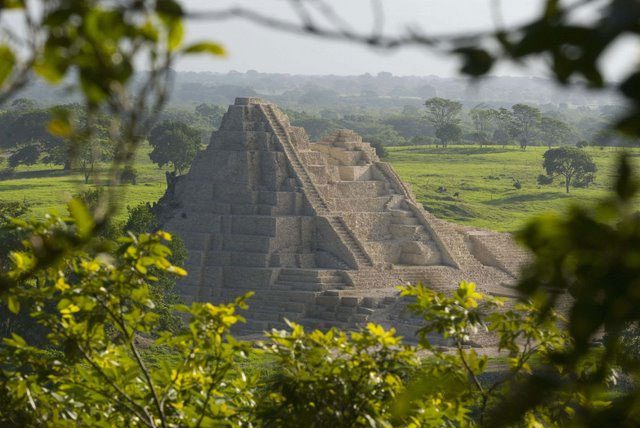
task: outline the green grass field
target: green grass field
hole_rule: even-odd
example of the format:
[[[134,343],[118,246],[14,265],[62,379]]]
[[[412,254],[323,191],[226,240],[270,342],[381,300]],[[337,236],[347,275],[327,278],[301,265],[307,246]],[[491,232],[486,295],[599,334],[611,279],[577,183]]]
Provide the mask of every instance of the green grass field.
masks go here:
[[[13,178],[6,180],[0,180],[0,201],[25,201],[29,203],[35,216],[42,216],[48,212],[54,211],[60,214],[66,214],[66,201],[73,195],[94,187],[92,184],[87,185],[83,184],[83,175],[79,172],[71,172],[63,171],[61,167],[56,167],[49,165],[39,164],[27,167],[18,167]],[[126,206],[134,206],[140,203],[157,201],[165,191],[166,185],[164,171],[151,162],[148,156],[150,149],[149,145],[144,145],[137,154],[135,167],[138,174],[137,185],[123,185],[121,194],[123,195],[118,216],[118,221],[126,218]]]
[[[621,150],[586,148],[598,165],[596,183],[585,189],[574,188],[567,196],[560,180],[549,186],[537,186],[536,179],[542,172],[542,155],[547,148],[530,146],[525,152],[511,146],[505,149],[491,147],[455,146],[445,149],[421,146],[388,148],[389,155],[385,160],[391,162],[405,182],[410,183],[419,201],[438,217],[461,223],[501,231],[515,231],[530,217],[548,211],[560,211],[572,202],[589,202],[605,195],[613,177],[615,161]],[[53,210],[65,214],[65,202],[70,196],[91,187],[84,185],[81,173],[68,173],[59,168],[46,165],[35,165],[31,167],[19,167],[12,179],[0,180],[0,201],[28,201],[37,217]],[[158,168],[148,158],[149,146],[143,146],[137,154],[138,185],[124,185],[119,219],[125,218],[127,205],[157,201],[165,189],[164,170]],[[632,154],[640,166],[640,149],[632,149]],[[518,191],[513,185],[514,179],[519,180],[523,187]],[[447,193],[437,193],[439,186],[447,188]],[[459,198],[452,196],[458,191]]]
[[[514,231],[521,227],[528,218],[549,211],[560,211],[573,202],[583,203],[593,201],[607,194],[611,182],[614,177],[616,160],[622,150],[591,148],[586,149],[598,166],[595,183],[586,188],[573,188],[567,195],[560,179],[548,186],[539,186],[536,181],[538,175],[543,173],[542,156],[547,147],[529,147],[525,152],[511,146],[504,149],[495,147],[483,148],[471,146],[456,146],[443,149],[421,146],[389,148],[389,155],[385,160],[391,162],[404,181],[409,182],[419,201],[436,216],[464,224],[500,231]],[[631,154],[640,168],[640,150],[632,149]],[[519,180],[522,186],[518,191],[513,185],[515,180]],[[447,189],[447,193],[438,193],[437,189],[442,186]],[[459,199],[453,196],[458,191]]]

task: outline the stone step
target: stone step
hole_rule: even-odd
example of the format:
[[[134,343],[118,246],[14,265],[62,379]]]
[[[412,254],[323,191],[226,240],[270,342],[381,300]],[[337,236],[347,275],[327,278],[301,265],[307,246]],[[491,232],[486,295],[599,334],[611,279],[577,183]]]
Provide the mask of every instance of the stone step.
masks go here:
[[[406,225],[420,225],[420,221],[415,217],[409,216],[394,216],[391,221],[391,224]]]
[[[290,281],[286,281],[279,278],[274,285],[288,287],[293,290],[297,289],[312,290],[325,290],[329,288],[338,288],[342,287],[346,288],[350,287],[346,283],[342,282],[332,282],[328,283],[322,282],[312,282]]]
[[[324,289],[323,284],[302,282],[290,283],[281,283],[278,281],[271,287],[275,290],[306,291],[323,291]]]
[[[312,276],[293,274],[281,274],[277,277],[279,282],[304,282],[323,283],[327,284],[332,283],[344,283],[344,279],[339,275],[323,276]]]
[[[389,226],[389,230],[395,238],[416,238],[420,232],[424,231],[424,227],[420,225],[416,225],[402,224],[391,223]]]
[[[335,270],[327,269],[316,269],[294,268],[284,268],[280,270],[280,275],[291,276],[299,276],[309,278],[321,278],[340,277],[341,274]]]

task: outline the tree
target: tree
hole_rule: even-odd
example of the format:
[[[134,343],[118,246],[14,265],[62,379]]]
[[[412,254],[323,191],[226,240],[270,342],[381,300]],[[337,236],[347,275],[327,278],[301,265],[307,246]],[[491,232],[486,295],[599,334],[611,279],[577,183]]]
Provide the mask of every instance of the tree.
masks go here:
[[[88,184],[91,177],[93,176],[95,169],[97,163],[110,160],[113,156],[113,148],[108,146],[108,140],[100,140],[95,139],[82,143],[77,149],[79,153],[76,156],[76,161],[83,174],[85,184]]]
[[[511,111],[501,107],[499,110],[492,110],[493,122],[495,125],[495,129],[493,133],[493,140],[498,144],[504,147],[512,142],[513,129],[513,120]]]
[[[492,123],[495,118],[495,114],[493,110],[476,106],[469,113],[474,125],[475,131],[475,138],[481,147],[488,142]]]
[[[560,176],[564,177],[566,192],[569,193],[572,179],[580,180],[584,179],[587,175],[595,173],[598,169],[590,156],[584,151],[574,147],[561,147],[545,151],[544,156],[543,167],[546,171],[547,176],[551,177]]]
[[[567,123],[563,121],[545,116],[540,119],[539,127],[541,140],[545,142],[549,149],[554,145],[563,145],[568,140],[572,133],[571,129]]]
[[[460,121],[459,116],[462,109],[462,103],[439,97],[433,97],[424,102],[427,110],[427,119],[436,130],[446,125],[452,124],[456,124]]]
[[[423,135],[418,135],[411,138],[410,143],[412,145],[432,145],[434,141],[434,138],[429,136]]]
[[[407,144],[407,140],[401,135],[393,128],[389,126],[385,126],[373,134],[365,135],[364,134],[364,138],[368,141],[385,146],[401,146]]]
[[[40,146],[36,143],[31,143],[20,147],[13,152],[8,159],[8,164],[12,169],[20,165],[32,165],[36,164],[39,158],[41,153]]]
[[[576,143],[576,147],[581,149],[584,148],[589,147],[589,142],[585,140],[581,140],[577,142]]]
[[[392,126],[399,134],[408,139],[416,136],[429,135],[432,130],[427,122],[425,123],[424,119],[417,116],[411,117],[397,116],[385,117],[381,122],[384,124]]]
[[[134,167],[130,166],[126,166],[123,170],[121,174],[121,182],[124,183],[129,183],[133,185],[137,185],[137,179],[138,173],[136,169]]]
[[[217,129],[220,125],[223,117],[226,112],[226,110],[223,106],[204,103],[202,103],[195,107],[195,112],[199,115],[206,119],[213,127]]]
[[[202,137],[199,131],[180,121],[167,120],[158,124],[151,132],[149,136],[149,142],[153,148],[149,155],[150,159],[160,167],[170,164],[173,168],[173,174],[177,175],[181,174],[190,167],[190,165],[201,146],[202,142]]]
[[[511,130],[515,138],[519,143],[522,150],[526,150],[527,146],[531,143],[533,139],[536,135],[538,130],[538,125],[540,118],[540,113],[537,108],[524,104],[517,104],[512,107],[512,112],[511,116],[512,124]]]
[[[372,146],[375,150],[376,154],[379,158],[383,158],[387,157],[388,153],[384,145],[381,141],[377,140],[375,140],[370,142],[371,148]]]
[[[450,123],[437,128],[436,132],[436,136],[442,143],[443,147],[447,147],[448,144],[452,142],[458,142],[462,135],[462,129],[458,125],[454,123]]]
[[[154,331],[167,331],[178,332],[182,326],[182,321],[173,309],[180,301],[175,289],[176,285],[176,276],[153,267],[149,272],[158,279],[150,287],[151,298],[154,303],[154,312],[161,316]],[[160,229],[158,221],[149,204],[142,204],[131,207],[127,207],[128,217],[121,231],[125,234],[133,234],[154,233]],[[175,236],[166,244],[171,253],[167,259],[176,266],[182,266],[187,258],[187,251],[183,241],[179,236]]]

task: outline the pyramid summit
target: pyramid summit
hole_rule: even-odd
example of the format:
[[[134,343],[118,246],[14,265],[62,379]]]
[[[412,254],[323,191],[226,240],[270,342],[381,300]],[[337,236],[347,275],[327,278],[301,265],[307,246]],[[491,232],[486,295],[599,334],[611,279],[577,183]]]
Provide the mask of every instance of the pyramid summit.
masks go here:
[[[319,142],[310,142],[304,129],[290,125],[288,117],[274,105],[258,98],[238,98],[225,115],[219,130],[214,132],[208,147],[197,155],[188,174],[171,180],[166,193],[155,208],[163,228],[182,237],[189,253],[186,268],[190,274],[178,285],[178,291],[184,301],[225,302],[249,291],[254,291],[244,330],[261,331],[274,327],[283,327],[285,318],[311,327],[324,328],[333,326],[352,328],[370,321],[397,327],[406,333],[412,326],[396,287],[401,284],[421,282],[437,290],[453,290],[461,280],[474,281],[480,290],[490,294],[515,296],[511,286],[528,255],[513,243],[510,235],[462,227],[436,218],[417,202],[414,195],[389,164],[381,161],[372,147],[353,131],[341,129]]]

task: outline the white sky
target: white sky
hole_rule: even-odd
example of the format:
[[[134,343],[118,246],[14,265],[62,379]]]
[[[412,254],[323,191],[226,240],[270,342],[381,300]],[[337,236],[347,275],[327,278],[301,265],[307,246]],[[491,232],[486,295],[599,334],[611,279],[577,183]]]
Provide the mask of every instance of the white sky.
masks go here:
[[[222,43],[230,53],[226,59],[212,59],[205,56],[183,60],[178,66],[177,70],[224,72],[235,70],[243,72],[252,69],[262,72],[301,74],[322,74],[355,75],[388,71],[398,75],[428,75],[457,76],[458,61],[454,57],[437,55],[422,48],[408,47],[392,51],[379,51],[346,42],[329,41],[309,36],[293,35],[262,27],[240,19],[224,21],[191,21],[187,23],[187,40],[207,39]],[[524,22],[539,13],[543,0],[492,0],[380,0],[385,13],[385,34],[396,34],[408,26],[420,27],[427,35],[466,33],[494,28],[491,4],[498,2],[506,26]],[[295,19],[289,0],[182,0],[189,11],[224,9],[230,6],[243,6],[272,16]],[[372,27],[373,19],[370,0],[325,0],[352,26],[366,32]],[[638,45],[622,41],[605,60],[608,79],[616,79],[640,58]],[[492,75],[525,75],[546,76],[540,63],[529,63],[524,66],[507,65],[492,69]]]

